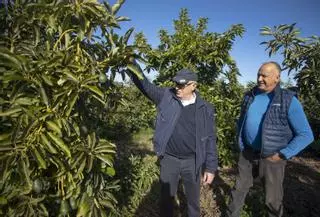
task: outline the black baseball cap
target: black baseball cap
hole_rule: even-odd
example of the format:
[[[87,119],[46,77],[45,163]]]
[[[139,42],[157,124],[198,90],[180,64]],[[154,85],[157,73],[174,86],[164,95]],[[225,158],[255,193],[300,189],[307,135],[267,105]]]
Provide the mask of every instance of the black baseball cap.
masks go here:
[[[175,77],[174,76],[172,80],[176,83],[179,84],[186,84],[190,81],[197,81],[198,79],[197,74],[188,69],[183,69],[179,71],[178,71]]]

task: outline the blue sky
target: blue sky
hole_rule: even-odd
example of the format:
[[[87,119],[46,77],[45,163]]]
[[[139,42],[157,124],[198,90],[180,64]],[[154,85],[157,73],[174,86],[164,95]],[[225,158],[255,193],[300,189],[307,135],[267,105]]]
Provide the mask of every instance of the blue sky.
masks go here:
[[[131,27],[135,27],[135,32],[143,32],[152,46],[157,46],[159,42],[158,35],[158,31],[162,28],[167,30],[172,33],[173,29],[173,20],[177,19],[181,8],[187,8],[193,24],[201,17],[209,17],[208,26],[208,32],[224,32],[233,24],[242,23],[246,30],[244,37],[236,39],[231,55],[236,61],[242,75],[239,80],[243,83],[251,80],[255,80],[257,71],[261,63],[271,60],[282,62],[281,56],[269,58],[264,46],[258,44],[268,38],[259,35],[259,29],[264,26],[272,26],[282,24],[288,24],[297,23],[297,27],[301,30],[302,36],[320,35],[320,0],[271,0],[267,1],[249,0],[228,0],[222,1],[204,0],[127,0],[118,13],[118,15],[127,16],[132,20],[121,25],[122,29],[126,30]],[[286,73],[283,73],[283,80],[287,79]],[[113,0],[109,4],[117,2]],[[153,74],[148,76],[152,78]]]

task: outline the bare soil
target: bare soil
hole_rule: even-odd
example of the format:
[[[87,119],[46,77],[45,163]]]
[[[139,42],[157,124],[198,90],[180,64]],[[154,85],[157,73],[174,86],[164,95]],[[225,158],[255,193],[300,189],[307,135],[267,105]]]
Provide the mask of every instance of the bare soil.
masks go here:
[[[284,217],[320,217],[320,155],[311,152],[307,152],[288,161],[284,183]],[[226,206],[230,192],[235,180],[236,168],[226,169],[221,168],[212,185],[213,186],[202,187],[201,192],[201,217],[219,217],[225,215]],[[241,217],[260,217],[264,216],[264,204],[263,199],[264,197],[263,188],[260,182],[256,182],[254,186],[250,191],[246,199],[246,204],[243,209]],[[148,193],[150,193],[141,204],[135,216],[144,217],[155,217],[159,216],[159,183],[154,183],[153,189]],[[186,216],[186,206],[182,188],[179,189],[177,200],[176,211],[175,216],[180,217]]]
[[[320,217],[320,156],[314,152],[305,152],[305,153],[288,161],[286,169],[284,184],[284,196],[283,200],[284,208],[284,217]],[[228,196],[235,180],[236,168],[230,169],[221,169],[218,177],[213,185],[212,201],[208,204],[208,196],[210,193],[202,192],[201,204],[204,209],[202,209],[202,217],[224,216]],[[264,202],[263,188],[260,182],[257,182],[248,195],[247,194],[246,203],[242,216],[250,216],[257,217],[264,216],[263,212]],[[207,191],[205,188],[203,191]]]

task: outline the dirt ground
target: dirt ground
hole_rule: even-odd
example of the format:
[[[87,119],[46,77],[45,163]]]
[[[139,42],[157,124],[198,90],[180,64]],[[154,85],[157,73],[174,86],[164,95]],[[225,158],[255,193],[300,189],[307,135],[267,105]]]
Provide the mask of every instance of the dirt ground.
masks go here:
[[[313,152],[307,152],[288,161],[284,183],[284,217],[320,217],[320,155]],[[201,216],[204,217],[224,216],[226,205],[226,199],[230,192],[230,189],[233,185],[235,179],[236,169],[221,169],[219,175],[215,181],[211,193],[209,189],[203,188],[201,200],[202,211]],[[261,183],[257,182],[248,195],[246,199],[246,204],[242,216],[249,216],[258,217],[263,216],[263,189]]]
[[[288,161],[284,183],[284,217],[320,217],[320,156],[310,152],[309,152],[297,157],[296,157]],[[200,201],[201,205],[201,217],[223,217],[225,212],[228,196],[235,180],[236,168],[230,169],[220,169],[219,174],[215,179],[212,187],[202,187],[201,192],[201,197]],[[250,191],[246,199],[246,204],[243,209],[242,217],[260,217],[264,216],[263,211],[264,204],[263,199],[263,189],[260,182],[256,182],[254,186]],[[154,188],[141,204],[135,216],[144,217],[155,217],[159,216],[159,184],[155,183]],[[175,216],[178,217],[186,217],[186,206],[181,187],[178,193],[178,197]]]

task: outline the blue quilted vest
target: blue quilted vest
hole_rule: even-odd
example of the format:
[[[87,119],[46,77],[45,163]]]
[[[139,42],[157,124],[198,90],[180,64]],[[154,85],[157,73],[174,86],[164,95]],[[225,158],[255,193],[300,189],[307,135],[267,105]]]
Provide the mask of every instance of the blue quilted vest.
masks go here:
[[[266,157],[271,155],[286,147],[293,137],[293,132],[290,126],[288,119],[288,111],[291,103],[292,97],[296,95],[294,92],[285,89],[281,89],[279,85],[274,89],[274,96],[267,109],[262,125],[262,133],[261,156]],[[238,134],[239,146],[240,150],[244,150],[244,144],[242,138],[242,131],[244,123],[246,119],[246,114],[250,106],[253,101],[257,89],[255,88],[246,94],[241,108],[241,113],[238,125]]]

